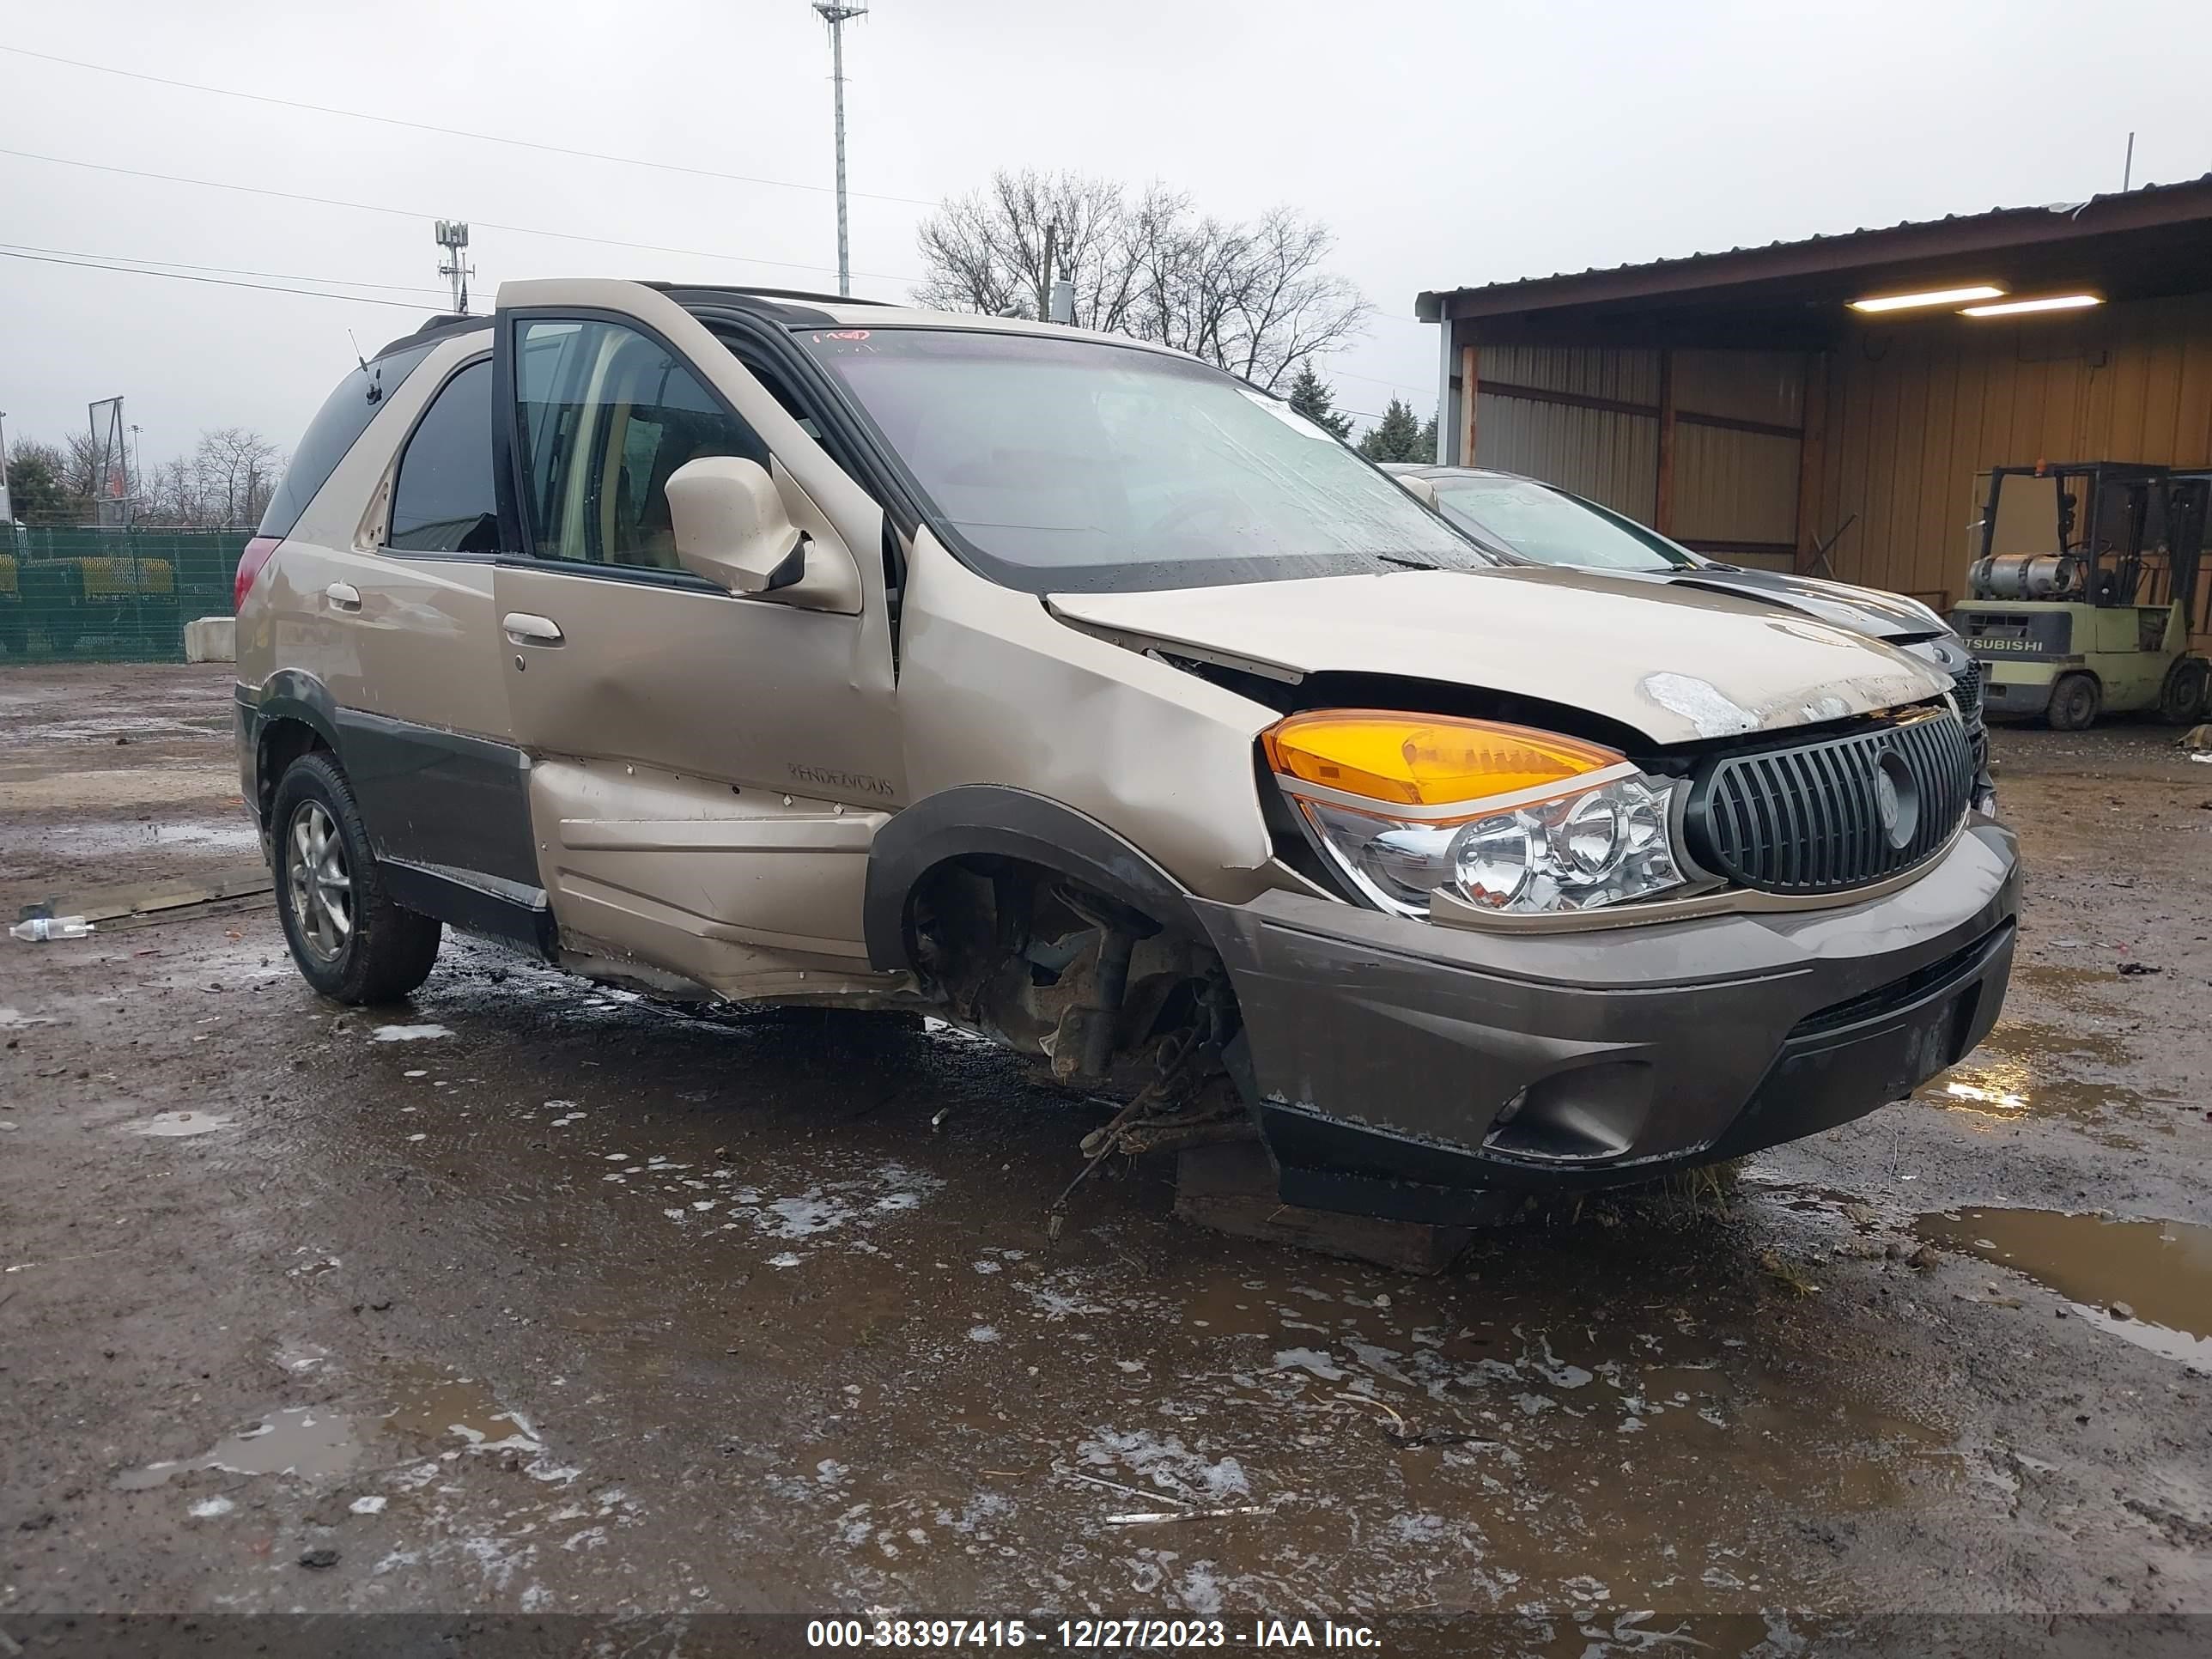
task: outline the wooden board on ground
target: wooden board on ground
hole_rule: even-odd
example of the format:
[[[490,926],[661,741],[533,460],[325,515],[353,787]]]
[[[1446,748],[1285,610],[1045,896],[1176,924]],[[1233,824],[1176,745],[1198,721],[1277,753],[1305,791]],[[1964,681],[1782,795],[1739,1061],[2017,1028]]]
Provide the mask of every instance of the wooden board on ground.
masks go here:
[[[1273,1166],[1261,1146],[1249,1141],[1191,1148],[1178,1154],[1176,1214],[1188,1221],[1234,1236],[1285,1244],[1425,1276],[1440,1273],[1460,1255],[1473,1237],[1474,1230],[1350,1215],[1287,1205],[1279,1198]]]
[[[223,902],[250,899],[273,892],[273,878],[267,866],[257,864],[195,878],[173,878],[92,890],[78,896],[23,907],[24,915],[82,916],[95,925]]]

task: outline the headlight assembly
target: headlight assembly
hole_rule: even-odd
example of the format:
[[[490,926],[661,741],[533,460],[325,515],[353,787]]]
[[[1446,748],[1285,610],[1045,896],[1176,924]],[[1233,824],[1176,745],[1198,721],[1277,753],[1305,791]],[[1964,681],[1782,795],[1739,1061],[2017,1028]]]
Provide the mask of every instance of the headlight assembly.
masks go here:
[[[1674,783],[1645,775],[1619,752],[1577,739],[1491,721],[1360,711],[1322,711],[1290,716],[1263,736],[1269,764],[1325,855],[1370,902],[1395,915],[1425,916],[1433,894],[1443,890],[1478,908],[1519,915],[1580,912],[1662,892],[1687,879],[1674,848],[1669,813]]]

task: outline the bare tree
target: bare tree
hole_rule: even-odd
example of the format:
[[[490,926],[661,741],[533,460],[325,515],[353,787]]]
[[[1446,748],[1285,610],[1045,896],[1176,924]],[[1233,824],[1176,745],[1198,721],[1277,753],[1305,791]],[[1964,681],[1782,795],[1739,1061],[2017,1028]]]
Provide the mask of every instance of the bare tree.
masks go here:
[[[96,495],[100,470],[98,451],[89,433],[85,430],[69,434],[61,448],[64,458],[62,476],[65,486],[70,494],[89,499]]]
[[[233,427],[204,431],[190,462],[197,491],[200,521],[236,526],[257,522],[276,484],[282,464],[277,447],[252,429]]]
[[[124,484],[134,503],[132,519],[138,524],[202,528],[244,527],[258,523],[281,478],[285,458],[275,445],[253,429],[234,427],[204,430],[191,453],[156,464],[143,475],[126,456]],[[109,495],[117,479],[100,479],[99,453],[88,433],[73,433],[58,444],[18,438],[9,446],[9,481],[24,473],[23,501],[36,501],[39,522],[93,522],[96,501]]]
[[[948,201],[920,228],[920,251],[928,276],[916,294],[924,303],[996,315],[1043,317],[1048,304],[1043,256],[1047,225],[1053,226],[1057,272],[1074,287],[1076,325],[1179,346],[1271,391],[1313,356],[1337,349],[1361,331],[1369,307],[1354,285],[1323,269],[1334,241],[1327,228],[1285,207],[1245,223],[1200,216],[1187,196],[1155,184],[1133,199],[1119,183],[1078,174],[999,171],[985,189]]]
[[[204,506],[198,470],[184,457],[177,457],[155,465],[145,483],[142,520],[149,523],[183,527],[198,526],[205,522]]]
[[[990,315],[1043,317],[1049,305],[1042,265],[1045,227],[1055,225],[1057,273],[1075,282],[1078,322],[1086,327],[1113,327],[1128,301],[1129,283],[1115,279],[1126,271],[1125,229],[1129,210],[1121,185],[1075,175],[1000,171],[984,190],[948,202],[923,223],[919,233],[922,256],[931,276],[917,294],[925,303]]]

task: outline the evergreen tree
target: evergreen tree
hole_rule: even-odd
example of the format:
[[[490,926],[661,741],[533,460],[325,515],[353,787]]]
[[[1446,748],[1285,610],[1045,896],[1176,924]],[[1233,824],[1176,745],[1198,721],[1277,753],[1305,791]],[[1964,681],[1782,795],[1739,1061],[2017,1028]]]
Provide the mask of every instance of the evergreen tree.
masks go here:
[[[6,477],[12,511],[17,521],[28,524],[66,524],[75,522],[88,513],[89,502],[71,494],[62,476],[59,452],[49,446],[29,441],[18,441],[6,464]]]
[[[1362,437],[1358,446],[1362,454],[1376,462],[1422,462],[1434,459],[1433,434],[1429,437],[1427,448],[1423,448],[1423,427],[1409,406],[1394,394],[1382,419]]]
[[[1334,410],[1333,389],[1319,377],[1310,361],[1302,364],[1288,393],[1288,401],[1294,410],[1343,440],[1350,441],[1352,422],[1350,416]]]
[[[1421,429],[1419,442],[1421,453],[1418,459],[1425,462],[1432,462],[1437,458],[1438,420],[1433,414]]]

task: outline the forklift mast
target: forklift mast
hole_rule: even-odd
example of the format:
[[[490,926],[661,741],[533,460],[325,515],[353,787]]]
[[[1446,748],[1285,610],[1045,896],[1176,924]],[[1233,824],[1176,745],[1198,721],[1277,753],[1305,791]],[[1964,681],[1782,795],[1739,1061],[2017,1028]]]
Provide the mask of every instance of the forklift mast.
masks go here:
[[[2194,630],[2208,519],[2212,520],[2212,474],[2172,476],[2166,506],[2165,538],[2169,560],[2171,596],[2181,607],[2185,634]]]
[[[2147,551],[2165,550],[2169,595],[2193,618],[2212,474],[2173,475],[2165,465],[2099,461],[1992,468],[1981,523],[1979,554],[1969,571],[1969,596],[1974,599],[2086,603],[2103,609],[2134,605],[2144,582]],[[2000,513],[2008,479],[2046,479],[2054,491],[2056,547],[2045,549],[1997,550]]]

